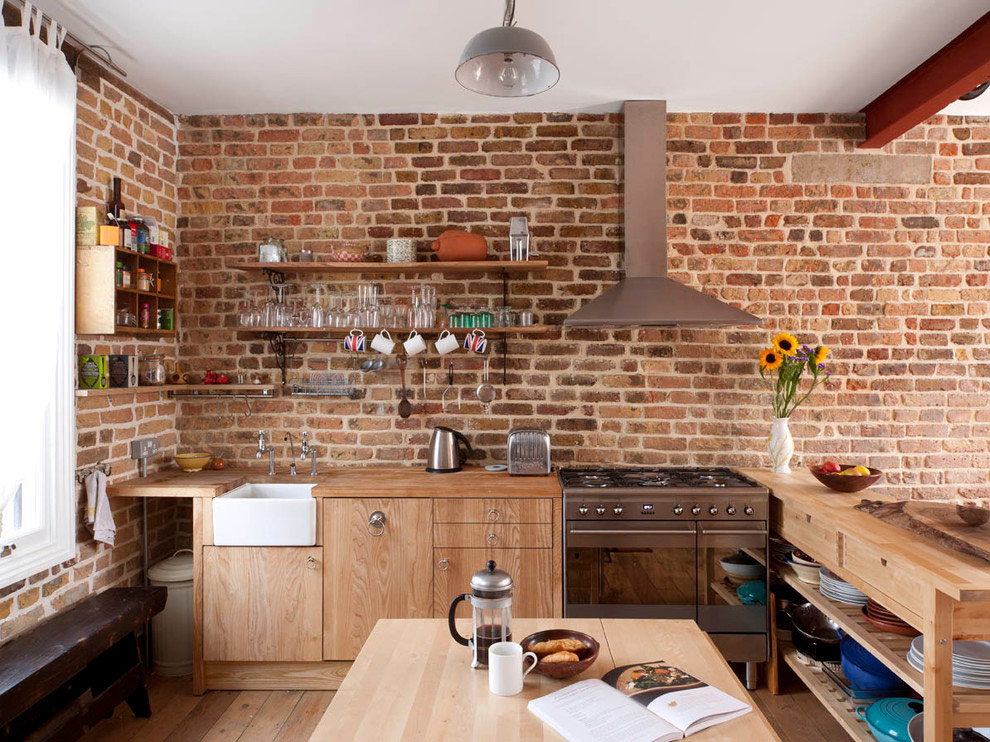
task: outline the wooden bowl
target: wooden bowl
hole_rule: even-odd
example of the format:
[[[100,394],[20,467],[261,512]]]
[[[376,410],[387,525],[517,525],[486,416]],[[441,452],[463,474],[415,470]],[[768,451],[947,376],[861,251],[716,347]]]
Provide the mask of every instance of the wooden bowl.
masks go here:
[[[846,493],[852,493],[864,490],[875,484],[882,478],[883,474],[881,470],[869,467],[870,475],[848,475],[821,473],[816,466],[809,466],[809,470],[817,480],[834,491]],[[840,464],[843,470],[857,466],[853,464]]]
[[[175,462],[183,471],[190,472],[197,472],[202,470],[212,459],[212,455],[208,453],[198,452],[190,453],[176,454],[174,457]]]
[[[972,505],[968,505],[956,504],[955,509],[957,514],[961,520],[970,526],[980,526],[990,521],[990,509]]]
[[[556,639],[577,639],[585,645],[585,649],[578,651],[579,661],[567,663],[547,663],[540,660],[533,670],[540,674],[560,679],[571,678],[590,668],[598,657],[600,648],[598,642],[591,636],[581,632],[565,629],[551,629],[534,633],[524,638],[521,643],[524,652],[531,651],[529,647],[536,643]]]

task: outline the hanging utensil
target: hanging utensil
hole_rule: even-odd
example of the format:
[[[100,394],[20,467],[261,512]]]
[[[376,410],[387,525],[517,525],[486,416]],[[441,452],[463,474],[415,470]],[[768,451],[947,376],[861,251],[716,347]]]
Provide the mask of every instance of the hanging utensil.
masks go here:
[[[427,404],[427,360],[424,358],[420,358],[420,363],[422,371],[422,398],[420,406],[425,411]]]
[[[405,419],[411,417],[412,406],[407,397],[406,380],[405,374],[407,359],[406,354],[398,355],[397,362],[399,367],[401,379],[401,399],[398,406],[398,413],[401,419]]]
[[[489,381],[489,359],[485,358],[484,363],[484,367],[482,383],[477,387],[476,396],[481,403],[485,414],[489,413],[489,407],[496,397],[496,391],[493,385]]]
[[[448,384],[442,395],[442,408],[443,412],[447,411],[446,401],[447,395],[450,392],[454,389],[453,385],[454,375],[454,364],[451,360],[448,365]],[[460,409],[460,399],[458,396],[458,409]]]

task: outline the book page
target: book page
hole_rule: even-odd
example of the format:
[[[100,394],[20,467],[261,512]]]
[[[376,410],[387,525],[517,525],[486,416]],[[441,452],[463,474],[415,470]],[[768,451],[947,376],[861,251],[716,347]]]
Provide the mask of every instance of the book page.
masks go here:
[[[743,715],[751,711],[751,706],[720,690],[707,684],[700,687],[677,691],[669,692],[654,699],[647,707],[651,711],[683,731],[688,736],[709,727]]]
[[[528,703],[528,709],[570,742],[666,742],[681,739],[683,735],[680,731],[618,691],[599,680],[593,679],[578,682]]]

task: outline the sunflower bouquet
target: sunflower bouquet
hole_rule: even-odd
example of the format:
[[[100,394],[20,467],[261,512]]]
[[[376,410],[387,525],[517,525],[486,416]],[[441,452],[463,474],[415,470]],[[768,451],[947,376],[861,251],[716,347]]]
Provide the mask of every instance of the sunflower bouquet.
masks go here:
[[[763,350],[758,358],[761,377],[768,381],[773,392],[773,414],[775,418],[787,418],[815,389],[829,377],[831,373],[825,371],[825,362],[830,348],[820,345],[813,348],[806,345],[800,345],[795,337],[787,333],[779,333],[773,339],[772,347]],[[804,372],[811,374],[811,386],[800,396],[798,390]]]

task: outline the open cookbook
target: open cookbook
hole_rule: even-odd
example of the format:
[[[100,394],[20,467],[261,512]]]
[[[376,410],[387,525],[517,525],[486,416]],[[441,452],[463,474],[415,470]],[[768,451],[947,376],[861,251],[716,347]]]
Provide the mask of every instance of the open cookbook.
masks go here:
[[[528,703],[529,710],[570,742],[664,742],[681,739],[709,727],[743,715],[751,711],[751,706],[661,661],[617,667],[601,678],[581,681]]]

